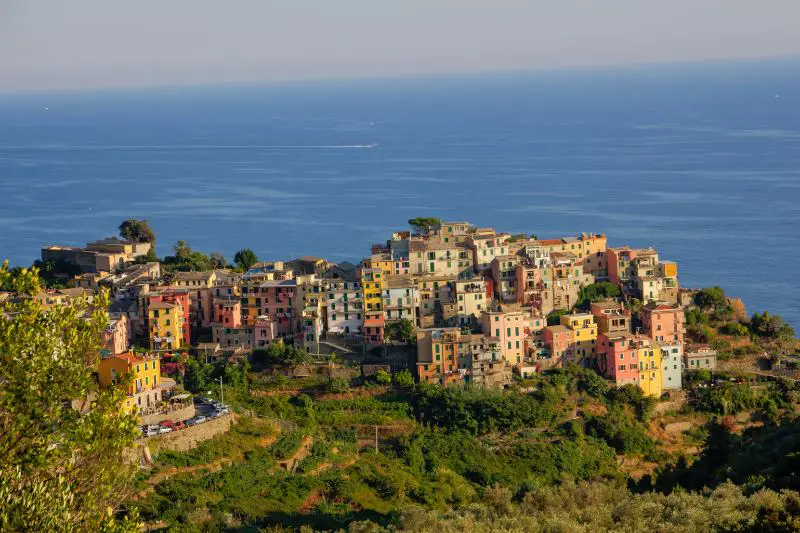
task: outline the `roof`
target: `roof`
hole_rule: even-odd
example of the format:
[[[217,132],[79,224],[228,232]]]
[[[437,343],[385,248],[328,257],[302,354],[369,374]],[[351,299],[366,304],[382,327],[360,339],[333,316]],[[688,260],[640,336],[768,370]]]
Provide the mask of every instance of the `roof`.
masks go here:
[[[272,280],[261,282],[258,286],[262,287],[295,286],[295,288],[297,284],[295,279],[289,279],[287,280]]]
[[[572,332],[573,330],[563,325],[556,325],[552,326],[547,326],[545,329],[558,333],[561,332]]]
[[[149,305],[150,310],[151,309],[172,309],[178,307],[179,307],[179,305],[175,303],[164,302],[162,301],[157,301],[159,302],[154,302]]]
[[[195,280],[206,280],[215,274],[215,271],[211,271],[205,272],[204,271],[196,272],[193,271],[187,272],[180,271],[175,273],[174,279]]]

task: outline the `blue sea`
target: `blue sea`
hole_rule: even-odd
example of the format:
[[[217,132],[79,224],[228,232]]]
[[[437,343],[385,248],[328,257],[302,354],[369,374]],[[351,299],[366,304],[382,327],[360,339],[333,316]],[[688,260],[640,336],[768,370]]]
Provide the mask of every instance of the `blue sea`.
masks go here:
[[[119,223],[130,216],[150,220],[158,235],[158,254],[166,255],[175,240],[184,239],[194,248],[231,257],[238,248],[252,247],[263,260],[311,254],[336,260],[360,258],[414,216],[435,216],[548,237],[594,231],[608,233],[610,245],[656,246],[664,258],[678,261],[682,286],[720,285],[731,295],[742,297],[750,311],[770,309],[800,329],[800,61],[718,63],[466,76],[251,86],[0,95],[0,255],[19,265],[31,264],[42,246],[55,243],[75,245],[114,234]]]

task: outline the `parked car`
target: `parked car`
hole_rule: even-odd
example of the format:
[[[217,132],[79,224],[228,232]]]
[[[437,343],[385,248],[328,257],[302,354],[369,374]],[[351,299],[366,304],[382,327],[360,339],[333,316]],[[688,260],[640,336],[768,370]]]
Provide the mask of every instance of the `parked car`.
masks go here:
[[[176,423],[171,420],[165,420],[158,423],[161,427],[165,427],[174,428],[174,424]]]
[[[163,426],[159,428],[159,433],[162,434],[168,433],[173,431],[173,428],[171,427]]]
[[[229,408],[226,406],[216,410],[216,412],[218,412],[220,416],[229,414],[230,412]]]
[[[197,415],[185,421],[187,426],[193,426],[204,422],[208,419],[205,416],[201,415]]]
[[[172,428],[175,430],[185,429],[187,427],[185,423],[182,421],[178,421],[173,424]]]
[[[213,419],[215,419],[221,416],[221,414],[219,410],[215,410],[208,414],[208,418]]]
[[[148,437],[154,436],[159,434],[160,432],[161,427],[157,425],[146,425],[148,426],[143,426],[143,434]]]

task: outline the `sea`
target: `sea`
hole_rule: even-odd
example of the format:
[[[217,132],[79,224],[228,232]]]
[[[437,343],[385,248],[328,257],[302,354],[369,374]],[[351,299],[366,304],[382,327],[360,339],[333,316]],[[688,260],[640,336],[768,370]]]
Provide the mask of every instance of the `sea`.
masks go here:
[[[372,243],[384,241],[414,216],[433,216],[547,238],[590,232],[606,232],[610,245],[656,246],[662,258],[677,261],[682,287],[722,286],[727,294],[742,298],[750,312],[770,310],[800,328],[800,59],[770,60],[323,82],[5,94],[0,96],[0,256],[15,265],[29,265],[47,244],[77,245],[115,234],[120,221],[130,217],[148,219],[158,235],[158,254],[167,255],[178,238],[201,252],[221,252],[230,260],[238,248],[251,247],[263,261],[309,255],[353,261],[368,255]]]

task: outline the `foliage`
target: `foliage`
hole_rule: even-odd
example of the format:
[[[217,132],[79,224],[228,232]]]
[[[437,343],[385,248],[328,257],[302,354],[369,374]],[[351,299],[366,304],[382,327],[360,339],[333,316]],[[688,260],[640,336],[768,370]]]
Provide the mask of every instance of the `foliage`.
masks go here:
[[[331,378],[326,382],[325,387],[325,391],[332,393],[343,393],[349,391],[349,385],[348,381],[342,378]]]
[[[210,265],[212,269],[218,269],[227,268],[228,264],[225,258],[221,253],[217,252],[212,252],[209,256]]]
[[[642,422],[649,420],[656,403],[655,399],[645,395],[639,387],[631,384],[628,384],[621,387],[610,389],[607,395],[607,399],[611,405],[626,406],[632,408],[638,420]]]
[[[63,288],[65,279],[71,278],[81,273],[81,269],[77,264],[62,258],[50,259],[44,262],[39,260],[34,261],[33,267],[38,270],[39,279],[41,284],[48,288]],[[20,270],[15,270],[10,274],[15,275],[20,275]]]
[[[416,217],[408,220],[408,224],[420,233],[426,234],[433,226],[441,225],[442,221],[440,218],[432,217]]]
[[[743,337],[749,335],[749,329],[744,325],[737,322],[730,322],[723,325],[719,330],[723,334]]]
[[[156,238],[155,234],[147,220],[126,219],[119,226],[119,233],[120,237],[126,240],[135,242],[155,244]]]
[[[723,289],[717,286],[714,287],[704,288],[696,292],[693,299],[696,306],[706,309],[722,307],[726,305],[725,294]]]
[[[566,482],[558,485],[536,488],[523,496],[520,503],[512,503],[499,510],[481,503],[444,511],[435,510],[427,511],[414,507],[404,509],[392,531],[414,533],[437,531],[444,533],[466,532],[523,531],[534,533],[554,532],[613,532],[648,533],[656,531],[758,531],[787,532],[797,530],[800,525],[798,507],[800,496],[794,492],[776,492],[765,490],[748,496],[741,488],[728,483],[711,490],[692,493],[680,491],[665,495],[657,493],[634,494],[616,482]],[[350,530],[382,533],[387,530],[365,523]]]
[[[416,331],[413,323],[407,319],[400,319],[402,320],[387,323],[385,326],[385,335],[387,339],[409,345],[416,344]]]
[[[253,362],[260,366],[272,366],[279,365],[294,366],[311,363],[315,361],[315,357],[306,350],[292,345],[286,345],[279,343],[272,343],[266,348],[261,348],[253,350],[252,355]]]
[[[751,329],[755,334],[772,339],[789,338],[795,337],[795,330],[785,322],[780,315],[771,315],[767,310],[762,314],[754,313],[751,318]]]
[[[257,256],[253,250],[248,248],[244,248],[236,252],[234,259],[235,264],[241,269],[246,271],[251,268],[254,264],[258,262]]]
[[[391,374],[383,369],[379,369],[374,375],[375,382],[381,385],[387,385],[391,384],[392,378]]]
[[[618,298],[622,295],[620,288],[615,284],[608,282],[594,283],[580,289],[577,306],[587,310],[591,303],[611,298]]]
[[[619,453],[650,454],[655,451],[655,443],[648,435],[644,426],[625,414],[623,409],[619,406],[613,406],[607,415],[601,416],[587,415],[585,426],[586,434],[602,439]]]
[[[525,233],[521,233],[517,234],[514,234],[509,237],[507,242],[511,243],[519,241],[523,241],[528,239],[528,235]]]
[[[122,450],[134,440],[135,419],[119,410],[126,393],[121,387],[100,390],[95,379],[103,332],[107,323],[107,295],[103,292],[91,305],[84,299],[47,310],[30,297],[39,291],[41,282],[36,269],[20,271],[11,279],[6,262],[0,268],[0,284],[10,283],[18,298],[0,301],[0,460],[0,529],[49,531],[112,529],[116,527],[108,510],[117,505],[133,472],[122,461]],[[118,524],[121,529],[136,529],[136,523]],[[74,410],[69,399],[87,408]]]
[[[263,438],[274,434],[275,430],[273,426],[255,419],[240,418],[231,428],[228,432],[219,434],[208,440],[202,441],[194,448],[183,452],[168,450],[161,451],[157,456],[159,462],[178,467],[184,467],[208,464],[215,460],[235,454],[249,452],[259,446]]]
[[[555,417],[555,407],[537,400],[532,396],[509,391],[502,391],[459,386],[441,387],[421,384],[414,393],[413,400],[416,415],[422,421],[452,430],[460,430],[475,434],[483,434],[493,431],[512,431],[522,427],[543,426],[552,422]]]
[[[399,387],[412,387],[414,384],[414,379],[412,375],[409,370],[405,369],[394,373],[392,379],[395,385]]]
[[[558,309],[560,310],[555,310],[548,314],[546,318],[548,326],[560,325],[561,316],[569,314],[569,310]]]
[[[211,259],[205,254],[201,252],[193,250],[184,240],[178,240],[173,246],[174,255],[165,257],[161,263],[169,270],[184,271],[197,271],[199,272],[212,270],[215,266]]]
[[[279,459],[286,459],[292,456],[300,446],[304,438],[304,434],[299,431],[288,432],[282,433],[270,449],[272,455]]]

